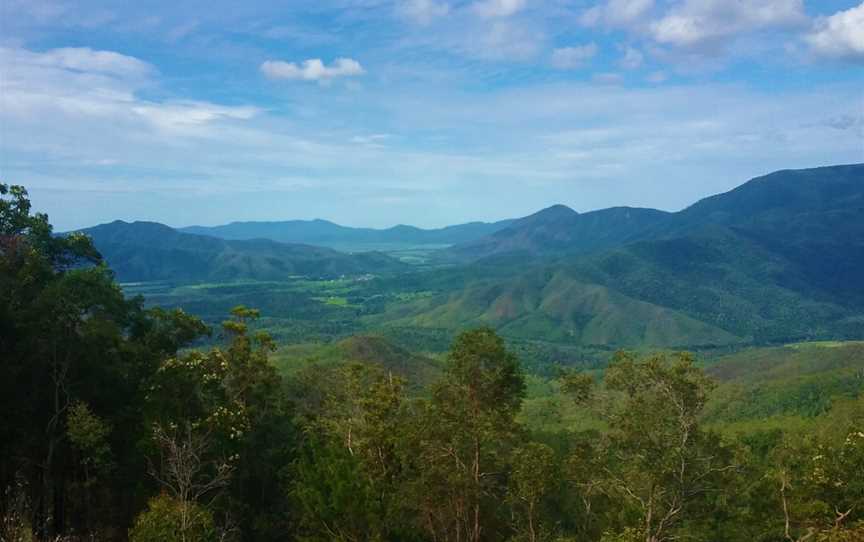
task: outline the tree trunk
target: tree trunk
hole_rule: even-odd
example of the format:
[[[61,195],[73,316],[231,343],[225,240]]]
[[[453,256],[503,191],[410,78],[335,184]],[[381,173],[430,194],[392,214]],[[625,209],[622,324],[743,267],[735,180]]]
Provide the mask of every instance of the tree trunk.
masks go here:
[[[474,442],[474,476],[475,488],[477,493],[475,498],[474,507],[474,521],[472,538],[473,542],[479,542],[481,529],[480,526],[480,498],[481,494],[480,481],[480,442],[479,438],[475,437]]]

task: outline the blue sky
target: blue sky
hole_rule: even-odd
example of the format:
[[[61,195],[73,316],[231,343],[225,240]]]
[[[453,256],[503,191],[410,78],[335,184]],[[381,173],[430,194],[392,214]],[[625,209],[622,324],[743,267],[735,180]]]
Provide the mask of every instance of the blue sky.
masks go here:
[[[2,0],[0,18],[0,179],[29,187],[35,207],[47,212],[60,231],[118,219],[159,221],[176,226],[234,221],[325,218],[344,224],[379,227],[402,223],[428,227],[525,215],[559,202],[583,211],[618,205],[645,206],[674,210],[774,170],[864,161],[864,3],[846,0],[360,0],[260,2],[256,1],[104,1]]]

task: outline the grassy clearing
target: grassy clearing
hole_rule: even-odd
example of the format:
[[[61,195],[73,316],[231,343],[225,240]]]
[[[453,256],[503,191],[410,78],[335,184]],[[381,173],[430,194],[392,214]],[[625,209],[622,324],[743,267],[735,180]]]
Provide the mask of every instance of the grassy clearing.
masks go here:
[[[783,346],[790,348],[798,349],[809,348],[840,348],[852,345],[864,345],[864,341],[811,341],[809,342],[804,342],[790,343]]]

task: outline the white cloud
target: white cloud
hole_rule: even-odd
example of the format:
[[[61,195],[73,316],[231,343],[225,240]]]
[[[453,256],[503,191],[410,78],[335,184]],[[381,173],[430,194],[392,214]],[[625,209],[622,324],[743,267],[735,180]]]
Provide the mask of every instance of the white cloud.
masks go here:
[[[82,72],[88,72],[114,76],[129,77],[145,77],[156,71],[151,65],[136,58],[110,51],[99,51],[88,48],[59,48],[40,53],[30,53],[21,51],[20,55],[26,58],[25,62],[31,63],[47,67],[51,67]]]
[[[620,27],[632,25],[649,12],[654,6],[654,0],[607,0],[605,3],[599,4],[584,12],[581,18],[582,25],[591,26],[601,25],[613,27]]]
[[[582,66],[596,55],[598,48],[594,42],[583,45],[553,49],[551,63],[553,67],[564,70],[569,69],[574,69]]]
[[[629,46],[624,49],[624,54],[620,62],[622,68],[630,70],[639,68],[642,64],[645,57],[642,52],[635,48]]]
[[[450,6],[445,2],[441,2],[434,0],[405,0],[397,5],[397,11],[399,15],[403,17],[419,24],[429,24],[434,20],[446,16],[450,11]]]
[[[0,48],[0,67],[4,76],[0,80],[0,89],[3,99],[0,117],[31,123],[56,122],[58,126],[65,123],[71,124],[107,122],[111,133],[123,129],[133,133],[152,131],[190,136],[212,136],[211,126],[223,121],[248,120],[259,113],[258,108],[247,106],[224,106],[203,101],[183,100],[150,101],[139,98],[136,94],[140,89],[153,84],[152,78],[157,72],[151,65],[136,58],[113,52],[66,48],[37,52],[14,48]]]
[[[860,61],[864,61],[864,1],[858,6],[816,20],[814,30],[805,38],[815,53],[821,56]]]
[[[698,46],[708,43],[717,43],[741,33],[769,28],[786,27],[802,24],[806,19],[803,9],[803,0],[684,0],[650,25],[650,33],[657,42],[680,47],[689,47]]]
[[[474,8],[479,15],[483,17],[508,17],[522,10],[527,5],[527,0],[483,0],[474,4]]]
[[[302,66],[292,62],[274,60],[267,60],[261,64],[260,69],[269,79],[287,79],[324,82],[336,78],[362,75],[365,71],[358,61],[348,58],[338,58],[329,66],[325,65],[322,60],[317,58],[303,61]]]
[[[131,106],[130,110],[161,129],[172,130],[201,126],[220,121],[235,120],[248,120],[260,112],[258,108],[247,106],[240,106],[228,107],[200,101],[178,101],[160,104],[142,103]]]

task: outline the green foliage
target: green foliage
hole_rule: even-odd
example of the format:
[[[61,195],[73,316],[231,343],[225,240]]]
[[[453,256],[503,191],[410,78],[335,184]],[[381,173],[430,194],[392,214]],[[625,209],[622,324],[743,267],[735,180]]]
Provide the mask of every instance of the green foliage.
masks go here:
[[[502,339],[488,327],[462,333],[456,338],[448,358],[448,373],[454,379],[454,383],[465,391],[470,408],[479,415],[483,411],[511,418],[518,409],[525,392],[524,376],[521,371],[517,357],[507,350]]]
[[[129,533],[129,542],[215,542],[219,539],[212,515],[204,508],[193,503],[184,503],[163,494],[150,500],[147,509],[139,515]]]
[[[130,503],[112,499],[112,492],[138,484],[142,479],[141,466],[144,462],[136,443],[144,436],[141,383],[149,378],[163,356],[172,354],[195,335],[194,325],[176,334],[167,318],[157,323],[138,301],[126,299],[90,242],[85,236],[55,237],[45,214],[31,214],[25,189],[1,185],[0,190],[0,354],[0,405],[5,421],[0,426],[0,455],[5,459],[0,474],[0,487],[9,487],[22,477],[39,506],[33,506],[29,524],[43,536],[52,536],[76,527],[81,532],[96,528],[96,516],[104,517],[104,522],[127,521],[134,511]]]
[[[655,542],[673,539],[675,530],[697,508],[707,504],[701,501],[724,486],[724,475],[736,468],[731,450],[726,449],[717,437],[700,429],[699,417],[714,384],[694,365],[692,355],[681,353],[669,360],[666,355],[656,355],[640,360],[623,352],[613,360],[606,372],[605,383],[610,391],[620,394],[609,414],[611,465],[609,487],[633,506],[640,521],[632,527],[641,529],[648,541]]]
[[[748,420],[761,421],[777,416],[796,416],[809,420],[829,411],[836,402],[859,396],[864,388],[860,362],[864,354],[864,345],[853,342],[829,346],[810,344],[746,350],[716,359],[705,370],[720,381],[719,387],[706,407],[705,420],[717,424],[741,423]]]
[[[566,371],[560,376],[561,391],[569,396],[576,404],[584,404],[591,400],[593,396],[593,392],[594,378],[589,374],[570,371]]]
[[[501,537],[506,531],[505,523],[494,505],[506,496],[505,479],[500,475],[515,440],[518,428],[515,421],[525,390],[525,382],[517,358],[505,348],[503,340],[487,327],[464,332],[457,337],[448,356],[447,370],[441,381],[433,387],[431,401],[424,403],[418,430],[412,436],[420,465],[418,478],[413,482],[411,493],[428,536],[477,541]]]
[[[74,446],[96,464],[103,463],[111,449],[106,441],[111,429],[101,420],[93,414],[85,403],[79,401],[70,406],[67,422],[67,432],[70,440]]]
[[[354,363],[329,370],[326,388],[320,391],[320,403],[311,403],[306,410],[308,435],[303,445],[303,454],[293,470],[292,493],[301,510],[300,520],[306,536],[316,540],[374,540],[411,540],[413,529],[405,514],[406,508],[401,499],[402,486],[406,483],[406,453],[401,432],[407,423],[402,380],[391,373],[375,366]]]
[[[544,444],[530,442],[512,451],[508,496],[518,514],[518,518],[513,529],[531,542],[546,539],[544,527],[541,522],[541,517],[545,516],[540,509],[545,498],[555,489],[557,476],[560,470],[556,462],[554,449]]]

